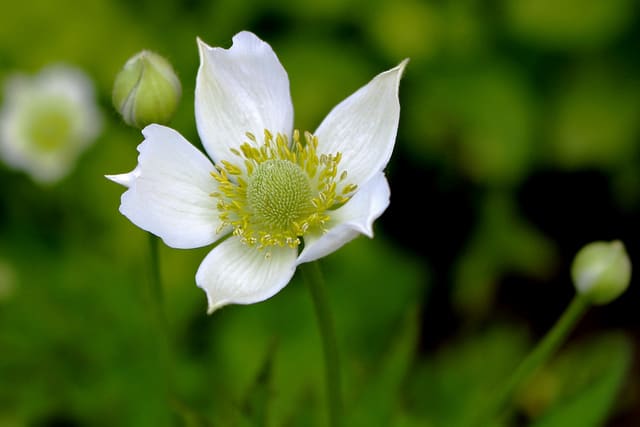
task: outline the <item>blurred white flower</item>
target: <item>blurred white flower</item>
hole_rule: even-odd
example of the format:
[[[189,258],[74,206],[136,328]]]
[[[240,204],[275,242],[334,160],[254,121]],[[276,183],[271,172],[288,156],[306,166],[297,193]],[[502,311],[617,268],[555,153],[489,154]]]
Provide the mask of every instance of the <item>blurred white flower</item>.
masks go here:
[[[3,106],[0,112],[0,156],[10,167],[27,172],[36,181],[42,183],[53,183],[61,179],[70,171],[81,152],[94,142],[102,127],[102,119],[96,104],[92,82],[82,71],[68,66],[57,65],[46,68],[34,76],[16,75],[6,79]]]
[[[388,207],[390,190],[383,171],[389,161],[395,142],[399,118],[398,86],[406,61],[394,68],[380,74],[333,109],[313,134],[293,131],[293,110],[287,74],[270,46],[249,31],[235,35],[231,49],[213,48],[199,41],[201,63],[197,77],[195,98],[196,122],[202,142],[213,163],[173,129],[153,124],[143,130],[144,140],[139,146],[138,165],[131,173],[107,177],[129,188],[122,196],[120,211],[139,227],[161,237],[167,245],[177,248],[194,248],[219,242],[203,261],[196,275],[196,282],[207,294],[210,312],[229,303],[250,304],[269,298],[289,283],[298,264],[315,260],[333,252],[360,234],[373,237],[372,224]]]

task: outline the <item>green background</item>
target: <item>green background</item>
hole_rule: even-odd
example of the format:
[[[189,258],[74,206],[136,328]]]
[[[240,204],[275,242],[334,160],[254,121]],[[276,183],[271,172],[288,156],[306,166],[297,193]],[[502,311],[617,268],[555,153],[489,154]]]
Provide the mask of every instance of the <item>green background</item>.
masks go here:
[[[639,249],[636,223],[640,212],[640,18],[636,0],[564,0],[400,0],[216,1],[34,0],[4,4],[0,16],[0,81],[16,72],[35,73],[48,64],[64,62],[84,69],[94,81],[105,123],[104,131],[66,179],[53,186],[38,186],[28,176],[0,165],[0,426],[326,426],[322,352],[311,301],[300,274],[271,300],[251,306],[229,306],[207,317],[205,294],[195,286],[194,273],[209,248],[186,251],[160,247],[168,327],[157,326],[149,291],[148,236],[117,212],[122,188],[104,179],[103,174],[129,172],[135,165],[140,133],[121,122],[109,99],[114,77],[127,59],[142,49],[153,49],[173,62],[185,92],[172,126],[199,146],[193,113],[193,93],[198,62],[196,36],[213,46],[229,47],[234,33],[249,29],[272,45],[289,74],[297,129],[313,130],[333,106],[380,72],[411,58],[400,87],[401,119],[395,151],[387,170],[392,193],[391,207],[376,223],[376,239],[360,238],[322,261],[338,335],[343,367],[346,426],[465,426],[531,346],[549,329],[573,295],[568,268],[577,249],[590,241],[622,239],[635,263]],[[637,361],[640,293],[635,279],[620,301],[590,310],[562,351],[520,391],[502,426],[635,426],[640,418],[640,378]]]

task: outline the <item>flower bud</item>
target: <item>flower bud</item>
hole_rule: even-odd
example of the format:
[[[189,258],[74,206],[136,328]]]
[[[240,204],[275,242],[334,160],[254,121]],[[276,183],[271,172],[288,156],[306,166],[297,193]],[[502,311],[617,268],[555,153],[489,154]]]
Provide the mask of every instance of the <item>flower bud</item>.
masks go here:
[[[141,128],[151,123],[167,124],[175,113],[181,94],[181,84],[170,63],[164,58],[153,52],[145,50],[129,59],[115,79],[112,97],[114,106],[122,116],[124,121],[129,125]]]
[[[585,246],[577,253],[572,264],[571,272],[573,281],[578,293],[586,297],[594,304],[607,304],[623,293],[629,285],[631,276],[631,264],[622,241],[615,241],[609,242],[594,242]]]

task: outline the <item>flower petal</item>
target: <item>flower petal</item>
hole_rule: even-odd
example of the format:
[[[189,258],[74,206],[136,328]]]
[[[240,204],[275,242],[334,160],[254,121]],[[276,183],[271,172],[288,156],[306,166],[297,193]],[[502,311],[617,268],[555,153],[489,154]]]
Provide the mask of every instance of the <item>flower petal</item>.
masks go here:
[[[378,75],[373,80],[336,106],[319,126],[315,133],[319,141],[319,152],[327,154],[343,153],[340,168],[348,173],[348,182],[359,185],[367,182],[374,175],[384,169],[390,158],[394,146],[399,120],[400,107],[398,96],[399,81],[408,60],[405,60],[396,67]]]
[[[331,213],[331,226],[328,231],[323,234],[305,236],[304,241],[305,245],[296,262],[297,265],[315,260],[325,256],[335,251],[359,235],[364,234],[371,238],[373,237],[373,222],[385,211],[389,204],[390,192],[389,186],[383,172],[379,172],[367,183],[343,206]]]
[[[176,248],[194,248],[209,244],[221,237],[216,231],[220,224],[216,209],[215,200],[209,195],[217,190],[217,184],[210,174],[214,167],[208,159],[177,132],[167,127],[154,124],[143,129],[145,139],[138,147],[139,154],[137,167],[131,173],[106,177],[129,188],[121,197],[120,212],[133,222],[137,226],[162,238],[167,245]]]
[[[242,243],[239,238],[232,237],[222,242],[207,255],[201,264],[196,274],[196,284],[207,293],[209,314],[221,307],[228,304],[249,304],[259,302],[269,298],[281,290],[291,279],[295,271],[296,250],[288,247],[274,247],[260,250],[254,247],[250,247]]]
[[[229,148],[237,148],[246,140],[246,132],[252,133],[261,141],[266,128],[274,134],[281,133],[290,137],[293,125],[293,107],[290,94],[288,76],[271,47],[252,33],[244,31],[235,35],[231,49],[213,48],[198,39],[201,62],[197,77],[195,96],[195,110],[197,127],[202,143],[215,163],[230,156]]]

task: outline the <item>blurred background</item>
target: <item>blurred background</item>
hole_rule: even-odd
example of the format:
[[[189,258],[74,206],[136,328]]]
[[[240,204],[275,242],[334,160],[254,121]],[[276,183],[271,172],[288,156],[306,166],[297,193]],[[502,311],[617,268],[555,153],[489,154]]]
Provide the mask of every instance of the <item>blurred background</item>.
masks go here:
[[[338,335],[344,375],[345,426],[463,426],[560,315],[574,294],[568,270],[573,256],[586,242],[621,239],[636,265],[640,251],[637,222],[640,212],[640,12],[636,0],[405,0],[209,1],[34,0],[4,5],[0,19],[0,82],[19,72],[32,76],[48,65],[64,63],[82,69],[93,82],[102,119],[101,133],[59,182],[43,184],[0,162],[0,426],[326,426],[322,352],[310,297],[300,274],[273,299],[251,306],[229,306],[207,317],[205,294],[195,286],[195,270],[210,248],[186,251],[160,247],[167,327],[158,328],[149,289],[148,236],[117,212],[122,189],[102,176],[130,171],[135,166],[140,133],[124,124],[111,105],[112,80],[128,58],[142,49],[152,49],[172,61],[185,91],[172,126],[199,147],[193,112],[193,93],[198,61],[196,36],[213,46],[230,47],[232,35],[247,28],[272,45],[289,74],[298,129],[313,130],[332,107],[380,72],[411,58],[400,87],[401,121],[394,154],[387,171],[392,191],[392,205],[376,223],[376,239],[360,238],[322,261]],[[635,279],[619,301],[589,310],[562,350],[521,389],[503,426],[636,426],[640,423],[639,282]]]

